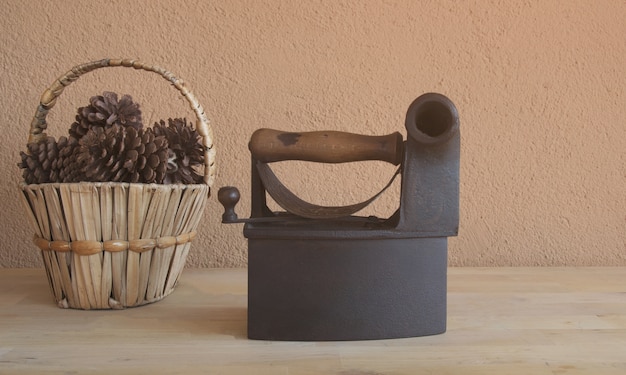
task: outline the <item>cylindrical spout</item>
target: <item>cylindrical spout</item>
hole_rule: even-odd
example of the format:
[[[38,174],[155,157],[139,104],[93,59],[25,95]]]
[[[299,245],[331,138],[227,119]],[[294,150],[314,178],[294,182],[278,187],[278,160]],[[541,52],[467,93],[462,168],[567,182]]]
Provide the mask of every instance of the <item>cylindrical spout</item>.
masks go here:
[[[452,101],[443,95],[436,93],[428,93],[420,96],[410,105],[407,112],[405,125],[409,136],[418,143],[426,145],[440,144],[447,141],[458,132],[459,126],[459,119],[458,112]]]

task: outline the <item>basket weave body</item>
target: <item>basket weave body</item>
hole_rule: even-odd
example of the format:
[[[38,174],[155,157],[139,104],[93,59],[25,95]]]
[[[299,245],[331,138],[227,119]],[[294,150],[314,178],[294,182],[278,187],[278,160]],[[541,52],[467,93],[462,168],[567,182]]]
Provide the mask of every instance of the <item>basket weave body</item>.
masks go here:
[[[103,67],[130,67],[158,73],[171,82],[188,100],[198,119],[197,129],[202,137],[205,150],[205,183],[192,185],[174,184],[170,185],[99,182],[24,184],[20,186],[25,207],[35,232],[35,244],[41,251],[51,291],[59,307],[82,309],[118,309],[142,305],[160,300],[173,291],[184,268],[190,245],[203,214],[214,175],[214,153],[211,130],[203,110],[183,83],[166,70],[131,60],[115,60],[107,59],[77,66],[53,83],[52,87],[44,92],[31,127],[29,144],[47,135],[42,130],[46,128],[45,117],[64,88],[84,73]]]

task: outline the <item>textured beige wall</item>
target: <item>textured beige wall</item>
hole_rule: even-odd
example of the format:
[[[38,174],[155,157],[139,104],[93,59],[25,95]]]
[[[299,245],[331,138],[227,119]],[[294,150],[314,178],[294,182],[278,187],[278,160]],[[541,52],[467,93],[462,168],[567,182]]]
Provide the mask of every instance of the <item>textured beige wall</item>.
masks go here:
[[[186,81],[210,115],[215,132],[219,167],[217,186],[235,184],[242,190],[241,216],[249,211],[249,158],[246,143],[254,128],[271,127],[286,130],[340,130],[368,134],[404,133],[404,113],[412,100],[426,91],[443,92],[457,104],[461,118],[462,142],[460,236],[450,240],[450,265],[626,265],[626,38],[626,1],[495,1],[232,1],[47,1],[3,0],[0,33],[2,159],[0,267],[40,266],[39,254],[31,243],[32,234],[17,198],[18,153],[25,145],[27,128],[42,92],[53,80],[76,64],[107,57],[136,58],[166,67]],[[129,69],[109,69],[86,75],[65,91],[49,118],[52,135],[62,136],[73,119],[75,108],[85,105],[90,96],[107,90],[130,94],[142,104],[145,119],[151,122],[168,117],[192,115],[181,97],[159,77]],[[382,187],[394,168],[374,162],[334,166],[293,163],[279,167],[280,176],[305,199],[328,204],[356,202]],[[246,245],[240,225],[222,226],[219,222],[221,211],[214,194],[189,259],[189,267],[225,267],[246,265]],[[397,185],[366,213],[388,214],[397,207]]]

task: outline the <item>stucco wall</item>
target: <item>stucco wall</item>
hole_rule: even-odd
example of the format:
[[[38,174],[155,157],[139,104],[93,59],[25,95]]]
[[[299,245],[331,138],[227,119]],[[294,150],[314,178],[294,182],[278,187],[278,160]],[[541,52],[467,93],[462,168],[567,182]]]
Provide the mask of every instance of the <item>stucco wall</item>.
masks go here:
[[[450,240],[450,265],[626,265],[626,38],[626,1],[584,1],[276,1],[41,1],[3,0],[0,31],[2,157],[0,267],[28,267],[41,265],[17,192],[19,151],[25,147],[28,126],[43,91],[53,80],[76,64],[107,57],[137,58],[167,68],[185,80],[210,115],[218,149],[218,176],[216,186],[238,185],[243,193],[239,213],[244,217],[249,209],[249,157],[246,140],[259,127],[306,131],[329,129],[381,135],[404,130],[404,114],[411,101],[424,92],[435,91],[447,95],[458,107],[461,119],[462,142],[460,235]],[[89,97],[106,90],[131,94],[141,105],[148,124],[166,117],[194,117],[180,96],[159,77],[129,69],[95,71],[67,88],[49,117],[52,135],[61,136],[73,120],[75,108],[85,105]],[[293,163],[279,167],[280,177],[304,198],[321,204],[355,203],[383,186],[394,168],[374,162],[335,166]],[[194,267],[226,267],[246,265],[246,244],[239,225],[220,225],[221,210],[214,193],[187,263]],[[380,215],[393,212],[397,205],[397,186],[366,212]]]

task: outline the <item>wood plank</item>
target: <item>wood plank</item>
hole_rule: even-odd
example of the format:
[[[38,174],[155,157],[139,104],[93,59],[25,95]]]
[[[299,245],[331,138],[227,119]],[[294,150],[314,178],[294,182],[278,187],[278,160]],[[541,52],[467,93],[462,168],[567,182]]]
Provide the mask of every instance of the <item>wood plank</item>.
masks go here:
[[[44,270],[0,269],[0,356],[0,373],[32,373],[61,374],[71,372],[105,374],[335,374],[339,375],[456,374],[625,374],[626,368],[626,267],[599,268],[450,268],[448,280],[448,331],[440,335],[404,339],[343,342],[278,342],[247,340],[246,335],[247,278],[245,269],[187,269],[174,293],[159,302],[120,311],[105,310],[91,311],[58,309],[50,295]]]

